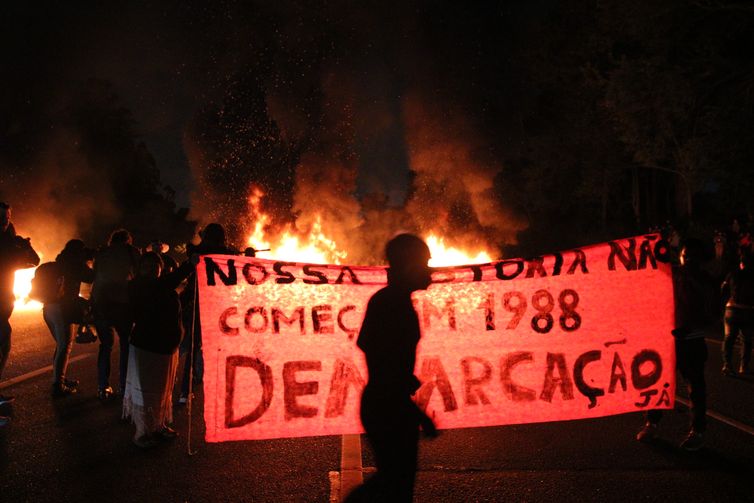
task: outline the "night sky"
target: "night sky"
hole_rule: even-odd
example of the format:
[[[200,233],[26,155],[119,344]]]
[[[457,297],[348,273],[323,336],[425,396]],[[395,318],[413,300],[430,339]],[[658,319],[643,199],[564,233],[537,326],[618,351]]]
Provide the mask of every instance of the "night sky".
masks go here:
[[[365,4],[350,2],[60,2],[52,5],[30,2],[2,6],[2,117],[0,121],[0,196],[14,204],[17,222],[28,230],[46,213],[56,215],[64,232],[100,236],[87,230],[134,224],[134,215],[154,214],[164,198],[190,210],[189,220],[222,222],[240,237],[247,229],[245,201],[252,184],[266,191],[265,208],[279,222],[289,222],[304,230],[319,210],[325,223],[337,224],[340,241],[365,241],[368,249],[398,228],[425,230],[433,226],[466,242],[501,248],[521,240],[521,232],[559,213],[602,214],[602,231],[619,232],[663,218],[675,209],[648,202],[634,219],[628,198],[605,216],[605,200],[626,192],[628,166],[645,160],[645,145],[634,145],[622,100],[634,81],[619,81],[622,62],[635,60],[668,67],[653,54],[660,48],[682,68],[702,53],[689,39],[689,32],[712,39],[726,23],[708,30],[697,26],[706,8],[678,4],[660,10],[645,2],[611,11],[610,1],[526,2],[384,2]],[[750,22],[729,30],[739,38],[709,48],[710,58],[735,65],[749,59],[730,50],[752,36]],[[682,197],[660,179],[647,198],[657,201]],[[691,85],[707,85],[700,71],[685,69]],[[579,204],[565,202],[564,194],[589,196]],[[382,229],[365,238],[364,225]],[[605,165],[620,166],[616,174],[605,172]],[[41,199],[48,201],[40,208],[28,202]],[[666,20],[679,19],[675,33]],[[634,89],[631,101],[645,91]],[[670,153],[659,162],[673,162]],[[159,232],[144,226],[143,234]]]

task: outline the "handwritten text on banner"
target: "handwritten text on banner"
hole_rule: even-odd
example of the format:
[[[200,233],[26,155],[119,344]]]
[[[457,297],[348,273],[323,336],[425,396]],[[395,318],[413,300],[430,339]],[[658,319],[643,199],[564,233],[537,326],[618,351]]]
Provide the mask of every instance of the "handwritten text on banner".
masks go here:
[[[590,418],[654,408],[672,408],[675,391],[674,355],[672,338],[673,298],[667,246],[655,234],[601,244],[525,260],[513,259],[481,265],[437,269],[430,289],[413,295],[422,330],[415,373],[423,384],[414,397],[442,429]],[[207,441],[261,439],[354,433],[362,431],[358,414],[361,390],[367,378],[363,356],[355,344],[368,299],[386,283],[386,268],[301,264],[235,256],[205,255],[198,266],[199,297],[205,367],[205,417]]]

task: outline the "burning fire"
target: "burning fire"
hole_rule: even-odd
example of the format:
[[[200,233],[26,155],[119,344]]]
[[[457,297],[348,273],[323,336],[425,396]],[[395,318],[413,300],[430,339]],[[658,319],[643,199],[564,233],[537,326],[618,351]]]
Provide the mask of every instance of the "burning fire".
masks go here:
[[[436,267],[475,264],[491,262],[493,260],[488,253],[484,251],[472,252],[471,253],[455,248],[446,246],[444,242],[444,238],[430,234],[424,238],[430,250],[431,258],[429,262],[429,266]]]
[[[321,218],[317,216],[307,235],[299,235],[290,227],[285,230],[275,239],[267,238],[265,230],[270,224],[270,217],[261,211],[260,203],[264,194],[259,188],[254,187],[249,198],[249,204],[251,215],[255,222],[253,231],[248,240],[248,246],[258,250],[271,250],[271,255],[274,259],[297,262],[340,264],[347,256],[346,252],[338,249],[336,242],[326,236],[322,229]]]
[[[15,301],[14,305],[15,309],[28,311],[39,310],[42,308],[42,304],[36,301],[29,299],[29,294],[31,290],[31,281],[34,276],[36,268],[29,268],[15,271],[15,277],[13,290],[15,297]]]
[[[261,203],[264,193],[257,187],[253,187],[249,199],[250,216],[255,223],[252,233],[248,238],[248,245],[256,250],[270,250],[269,258],[294,262],[341,264],[348,256],[347,252],[338,248],[338,244],[323,231],[321,218],[318,214],[308,233],[299,233],[288,227],[276,238],[267,238],[266,231],[271,223],[270,217],[261,210]],[[469,252],[445,245],[444,238],[431,234],[424,237],[433,257],[428,264],[433,267],[473,264],[490,262],[493,258],[485,251]]]

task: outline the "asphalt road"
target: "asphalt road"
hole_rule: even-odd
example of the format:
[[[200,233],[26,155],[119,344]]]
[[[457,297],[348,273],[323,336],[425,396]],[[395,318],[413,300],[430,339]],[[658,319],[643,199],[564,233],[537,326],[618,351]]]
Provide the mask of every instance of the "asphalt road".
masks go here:
[[[78,395],[54,400],[49,395],[49,370],[18,381],[13,380],[50,365],[54,344],[38,313],[17,312],[11,320],[14,328],[12,356],[0,383],[0,393],[16,395],[16,403],[0,408],[0,413],[14,417],[11,424],[0,431],[0,502],[47,501],[163,501],[167,502],[240,501],[327,501],[337,498],[341,453],[341,437],[320,437],[299,439],[211,444],[203,441],[202,396],[197,398],[191,424],[191,456],[188,452],[188,418],[186,408],[176,409],[176,428],[181,435],[174,443],[144,452],[131,444],[132,425],[121,422],[118,403],[101,404],[95,397],[96,345],[76,345],[69,374],[82,380]],[[633,440],[644,419],[635,413],[601,419],[503,427],[448,430],[434,441],[422,441],[415,499],[420,502],[523,501],[754,501],[754,435],[716,419],[710,419],[706,447],[696,453],[684,453],[677,446],[687,431],[688,411],[681,405],[663,418],[661,440],[649,446]],[[707,370],[710,410],[726,418],[754,427],[754,378],[723,378],[719,373],[719,344],[711,342]],[[362,460],[367,478],[374,460],[364,440]],[[712,330],[710,338],[720,337]]]

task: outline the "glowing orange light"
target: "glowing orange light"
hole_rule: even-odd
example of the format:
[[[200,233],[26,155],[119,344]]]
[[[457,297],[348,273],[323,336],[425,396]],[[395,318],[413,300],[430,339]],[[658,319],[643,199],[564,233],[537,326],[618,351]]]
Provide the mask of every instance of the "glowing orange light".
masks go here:
[[[29,268],[15,271],[15,277],[13,290],[15,298],[14,309],[21,310],[30,311],[42,309],[42,304],[36,301],[29,299],[29,295],[31,290],[31,281],[34,276],[36,268]]]
[[[473,264],[487,263],[492,261],[491,256],[485,251],[474,252],[470,253],[453,247],[449,247],[445,245],[444,239],[433,234],[429,234],[425,239],[430,251],[432,257],[429,262],[429,266],[436,267]]]
[[[264,193],[257,187],[253,187],[248,200],[249,204],[250,216],[254,222],[253,230],[247,239],[248,245],[258,250],[272,249],[265,257],[287,261],[326,264],[340,264],[347,256],[347,252],[339,249],[337,244],[332,238],[328,237],[322,229],[321,217],[317,216],[308,233],[297,232],[289,226],[279,235],[271,237],[267,237],[267,230],[271,223],[270,217],[261,210],[261,203]]]

